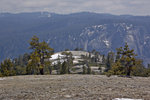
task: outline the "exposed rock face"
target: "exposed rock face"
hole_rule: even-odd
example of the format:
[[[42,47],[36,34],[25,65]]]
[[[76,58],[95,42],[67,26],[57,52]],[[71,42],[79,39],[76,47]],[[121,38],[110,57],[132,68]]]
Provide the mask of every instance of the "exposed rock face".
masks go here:
[[[70,72],[70,73],[75,74],[79,74],[83,73],[83,67],[84,65],[87,69],[87,67],[86,63],[82,63],[88,59],[83,58],[83,56],[85,57],[89,57],[90,54],[90,57],[94,57],[95,55],[91,53],[83,51],[64,51],[66,52],[70,52],[72,54],[73,62],[74,65],[71,67]],[[66,55],[61,54],[64,52],[56,52],[58,53],[53,54],[49,60],[52,62],[52,65],[57,65],[59,61],[61,64],[65,61],[66,61]],[[94,74],[102,74],[100,73],[104,72],[104,70],[100,70],[98,65],[96,66],[90,66],[91,70]],[[98,64],[102,63],[102,57],[99,53],[98,55],[96,64],[97,63]],[[56,74],[58,73],[54,73],[57,71],[53,71],[55,72],[52,74]],[[104,68],[103,66],[102,68]]]
[[[67,39],[69,44],[69,45],[74,46],[72,45],[84,48],[84,50],[90,50],[95,49],[105,54],[109,52],[110,51],[115,51],[117,47],[118,48],[124,45],[126,41],[128,43],[129,47],[135,50],[136,54],[138,54],[138,57],[142,58],[145,62],[149,62],[150,60],[150,50],[149,52],[150,46],[150,36],[143,26],[137,26],[132,24],[124,23],[111,23],[112,24],[93,25],[95,26],[86,27],[83,29],[79,36],[71,36]],[[73,38],[75,38],[77,39],[74,43]]]
[[[150,34],[143,33],[144,31],[144,27],[136,26],[131,24],[123,23],[112,23],[114,24],[109,24],[97,25],[85,28],[80,35],[80,41],[82,41],[83,46],[85,50],[90,50],[88,49],[94,48],[104,53],[109,52],[107,51],[113,50],[113,51],[117,48],[124,45],[125,42],[127,42],[130,48],[133,48],[138,55],[142,57],[150,57],[150,50],[149,52],[150,46],[149,48],[150,42]]]

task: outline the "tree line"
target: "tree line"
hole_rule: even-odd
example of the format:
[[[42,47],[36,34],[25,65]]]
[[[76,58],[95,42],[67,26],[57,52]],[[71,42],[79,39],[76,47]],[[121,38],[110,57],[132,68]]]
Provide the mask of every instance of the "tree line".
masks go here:
[[[25,54],[13,59],[6,59],[0,63],[0,76],[5,76],[24,75],[37,75],[52,74],[53,69],[54,70],[58,71],[55,73],[60,74],[68,74],[72,73],[73,61],[74,58],[72,57],[73,55],[69,52],[62,52],[62,55],[65,55],[64,61],[63,62],[59,61],[62,60],[58,58],[58,60],[57,64],[52,65],[52,62],[49,60],[51,56],[54,52],[54,49],[49,46],[45,41],[40,42],[39,38],[37,36],[33,36],[29,42],[31,51],[30,53],[25,53]],[[93,65],[99,66],[99,68],[100,72],[102,68],[105,68],[104,72],[100,73],[103,74],[104,74],[108,76],[114,75],[127,76],[150,76],[150,66],[146,68],[145,66],[144,68],[143,62],[141,59],[137,59],[136,56],[137,56],[134,52],[134,50],[129,48],[128,44],[126,43],[124,47],[117,48],[116,50],[117,50],[116,54],[113,52],[109,52],[106,57],[103,54],[102,58],[102,62],[100,64],[99,62],[99,58],[98,56],[99,54],[100,53],[95,50],[94,50],[87,56],[83,56],[84,60],[81,62],[83,66],[83,72],[80,74],[92,74],[90,66]],[[74,50],[83,50],[81,49],[77,48]],[[95,55],[91,57],[91,54]]]
[[[137,59],[137,54],[134,53],[134,49],[130,49],[127,43],[126,43],[124,47],[121,47],[116,49],[117,51],[116,56],[113,52],[109,52],[107,56],[106,63],[106,68],[105,73],[107,76],[114,75],[132,76],[144,76],[142,77],[150,76],[150,67],[148,67],[146,68],[143,64],[143,60],[141,59]]]

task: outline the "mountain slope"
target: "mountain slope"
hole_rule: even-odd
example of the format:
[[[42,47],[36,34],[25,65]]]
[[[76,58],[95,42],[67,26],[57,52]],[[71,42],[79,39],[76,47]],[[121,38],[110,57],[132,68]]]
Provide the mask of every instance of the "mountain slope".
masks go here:
[[[149,29],[150,23],[150,16],[128,16],[126,15],[118,16],[107,14],[102,14],[90,13],[86,12],[63,15],[45,12],[37,12],[35,13],[26,13],[14,14],[4,13],[0,14],[0,50],[1,60],[7,57],[15,57],[25,52],[29,52],[28,46],[28,41],[33,35],[37,35],[42,40],[46,40],[56,51],[60,51],[66,49],[73,49],[77,47],[82,48],[86,50],[90,50],[95,49],[105,54],[110,50],[115,51],[115,48],[122,46],[126,41],[130,47],[135,49],[136,53],[148,63],[150,56],[150,28]]]

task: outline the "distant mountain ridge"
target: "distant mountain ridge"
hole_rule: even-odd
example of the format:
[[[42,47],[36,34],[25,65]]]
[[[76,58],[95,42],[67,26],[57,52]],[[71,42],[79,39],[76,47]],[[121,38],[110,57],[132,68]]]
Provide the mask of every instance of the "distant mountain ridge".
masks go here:
[[[33,35],[37,35],[40,39],[46,41],[57,51],[61,51],[67,48],[72,50],[78,47],[88,51],[94,49],[99,51],[104,54],[107,54],[108,51],[113,51],[117,48],[124,45],[126,41],[132,49],[133,47],[140,58],[142,58],[146,62],[150,62],[150,16],[140,16],[122,15],[118,16],[109,14],[101,14],[86,12],[77,13],[62,15],[64,14],[59,14],[44,12],[36,12],[34,13],[17,13],[19,14],[1,13],[0,16],[0,60],[9,57],[16,57],[19,55],[29,51],[28,47],[29,47],[28,41]]]

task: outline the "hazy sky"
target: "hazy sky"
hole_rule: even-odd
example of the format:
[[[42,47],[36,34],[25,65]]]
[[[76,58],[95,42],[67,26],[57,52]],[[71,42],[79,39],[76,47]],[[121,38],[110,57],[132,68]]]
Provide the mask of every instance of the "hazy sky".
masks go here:
[[[121,14],[141,15],[150,15],[150,0],[0,0],[0,12],[10,12],[14,13],[23,12],[30,12],[45,11],[59,13],[65,14],[68,13],[80,12],[85,11],[101,13],[108,13],[120,15]]]

